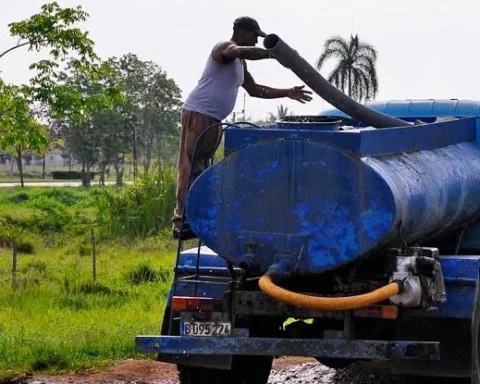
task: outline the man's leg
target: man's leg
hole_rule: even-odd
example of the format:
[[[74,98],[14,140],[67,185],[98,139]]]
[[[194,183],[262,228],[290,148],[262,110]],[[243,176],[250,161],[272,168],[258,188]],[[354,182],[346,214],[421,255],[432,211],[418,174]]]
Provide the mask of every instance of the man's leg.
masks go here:
[[[218,123],[215,119],[200,113],[182,110],[182,129],[177,162],[178,171],[177,176],[176,205],[172,219],[173,230],[175,235],[179,234],[182,215],[184,208],[184,201],[190,185],[208,166],[211,158],[213,158],[216,149],[220,143],[222,131],[220,126],[209,130],[202,138],[197,147],[196,156],[196,160],[193,165],[191,180],[188,180],[193,159],[192,158],[195,145],[202,132],[211,125]]]

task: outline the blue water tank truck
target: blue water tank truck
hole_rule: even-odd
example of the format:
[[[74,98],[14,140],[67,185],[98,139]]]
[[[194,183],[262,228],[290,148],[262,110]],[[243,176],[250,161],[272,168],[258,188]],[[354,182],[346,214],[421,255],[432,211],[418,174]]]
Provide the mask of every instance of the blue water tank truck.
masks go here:
[[[180,241],[174,280],[169,294],[160,335],[136,336],[137,351],[157,354],[158,360],[178,364],[180,383],[266,383],[274,356],[310,356],[331,367],[341,367],[360,360],[384,361],[393,373],[470,379],[478,384],[480,375],[478,351],[480,316],[479,292],[480,227],[480,102],[457,100],[410,100],[358,104],[335,89],[276,35],[268,35],[264,44],[281,63],[296,73],[309,87],[337,108],[315,116],[292,116],[267,128],[232,123],[224,130],[225,156],[199,176],[189,190],[185,212],[190,225],[199,238],[198,247],[182,250]]]

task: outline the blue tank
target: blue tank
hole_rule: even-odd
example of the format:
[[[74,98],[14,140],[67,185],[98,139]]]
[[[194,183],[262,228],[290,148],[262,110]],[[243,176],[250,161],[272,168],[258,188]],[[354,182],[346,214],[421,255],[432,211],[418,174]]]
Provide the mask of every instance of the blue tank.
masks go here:
[[[379,112],[383,113],[408,121],[420,120],[426,122],[433,122],[439,117],[446,117],[446,116],[459,118],[468,117],[480,117],[480,102],[475,100],[441,99],[418,99],[414,100],[401,100],[373,101],[365,103],[365,106]],[[343,112],[337,109],[330,109],[321,112],[320,116],[327,116],[350,120],[355,124],[360,125],[364,124]]]
[[[477,140],[476,118],[466,118],[443,123],[388,129],[354,129],[340,131],[333,127],[314,129],[307,123],[284,124],[270,129],[248,128],[233,128],[226,131],[225,138],[226,157],[211,167],[196,180],[189,192],[187,203],[187,215],[191,226],[208,247],[235,264],[239,264],[247,254],[253,254],[263,271],[284,254],[296,255],[298,273],[318,273],[337,268],[381,248],[432,236],[480,216],[480,151]]]

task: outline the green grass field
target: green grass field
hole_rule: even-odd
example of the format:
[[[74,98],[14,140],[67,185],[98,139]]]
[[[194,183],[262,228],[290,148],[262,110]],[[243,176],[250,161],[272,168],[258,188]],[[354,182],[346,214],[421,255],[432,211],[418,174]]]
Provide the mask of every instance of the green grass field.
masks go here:
[[[134,357],[134,336],[140,334],[157,333],[161,324],[162,312],[168,292],[173,254],[171,250],[163,249],[161,244],[141,242],[131,247],[106,245],[98,248],[97,285],[92,284],[92,259],[86,255],[82,256],[70,246],[53,250],[45,248],[32,255],[20,255],[19,260],[18,292],[13,292],[10,273],[11,259],[9,250],[0,250],[0,274],[2,282],[0,292],[0,371],[29,371],[44,370],[55,371],[83,369],[106,363],[110,360]],[[141,281],[142,277],[135,279],[135,275],[143,266],[147,266],[159,276],[151,281]]]
[[[168,230],[150,229],[147,236],[141,230],[136,233],[111,233],[112,223],[105,219],[109,208],[100,201],[106,197],[104,190],[96,189],[87,190],[70,188],[59,189],[35,188],[22,190],[16,188],[0,190],[0,378],[23,372],[54,372],[75,371],[101,367],[120,359],[139,357],[134,348],[135,335],[158,333],[171,280],[176,247],[176,243],[170,239]],[[139,202],[138,191],[146,191],[148,182],[128,190],[111,189],[108,199],[129,199],[131,194]],[[13,252],[8,239],[15,239],[19,250],[16,285],[13,289],[12,258]],[[96,233],[97,275],[94,283],[91,233],[92,227]],[[98,219],[99,206],[104,208],[104,228]],[[134,205],[125,203],[133,215]],[[161,200],[163,204],[171,205],[171,201]],[[146,211],[145,207],[140,207],[139,212]],[[121,220],[115,216],[110,220]],[[131,224],[128,229],[135,231]]]

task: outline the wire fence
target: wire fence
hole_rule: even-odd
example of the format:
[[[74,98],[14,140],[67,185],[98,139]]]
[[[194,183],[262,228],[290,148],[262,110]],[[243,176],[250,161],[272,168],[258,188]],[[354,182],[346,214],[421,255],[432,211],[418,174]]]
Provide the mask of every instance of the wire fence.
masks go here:
[[[64,172],[68,171],[77,172],[81,172],[81,164],[76,164],[52,165],[48,165],[43,168],[43,165],[33,164],[23,164],[23,175],[25,179],[40,179],[44,178],[48,179],[52,179],[52,172],[60,171]],[[15,161],[14,163],[0,164],[0,179],[7,180],[17,180],[20,176],[19,170]],[[134,174],[134,168],[133,163],[129,162],[123,164],[123,177],[127,179],[132,178]],[[108,167],[106,171],[106,178],[115,177],[115,171],[112,167]],[[98,169],[94,168],[92,171],[95,179],[95,173],[98,173]]]

